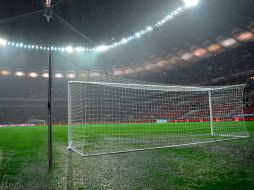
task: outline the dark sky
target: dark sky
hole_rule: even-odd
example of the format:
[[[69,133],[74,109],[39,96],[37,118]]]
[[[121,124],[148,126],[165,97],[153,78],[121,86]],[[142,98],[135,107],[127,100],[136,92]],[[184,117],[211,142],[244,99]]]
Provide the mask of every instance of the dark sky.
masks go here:
[[[177,7],[183,5],[183,0],[52,0],[52,6],[58,5],[54,7],[53,12],[58,15],[85,35],[90,39],[96,43],[106,43],[112,40],[118,40],[135,32],[159,20],[169,13]],[[70,27],[63,23],[60,19],[53,15],[53,19],[51,20],[51,24],[48,24],[42,12],[37,14],[24,17],[7,20],[4,19],[44,9],[42,5],[42,0],[0,0],[0,35],[20,41],[24,41],[55,44],[60,43],[66,44],[71,43],[82,43],[82,45],[93,45],[76,33]],[[193,18],[187,14],[181,25],[193,23],[193,27],[200,29],[205,25],[210,28],[212,23],[217,26],[210,29],[215,33],[225,32],[219,29],[223,26],[229,25],[242,28],[254,18],[254,0],[200,0],[200,5],[190,14],[195,14]],[[187,30],[185,34],[189,35]],[[172,31],[178,33],[180,31]]]
[[[42,12],[24,17],[15,17],[17,16],[35,11],[44,10],[41,0],[0,0],[0,37],[5,37],[9,40],[43,45],[64,46],[71,44],[74,45],[95,46],[76,33],[70,26],[71,25],[97,44],[105,43],[107,44],[115,40],[116,41],[132,34],[141,29],[143,29],[164,17],[177,7],[183,4],[181,0],[62,0],[52,0],[53,6],[57,4],[52,12],[60,17],[54,15],[49,25]],[[194,57],[194,60],[183,60],[182,56],[193,51],[198,48],[207,48],[209,44],[219,43],[220,39],[224,39],[236,36],[235,31],[239,32],[252,31],[249,26],[254,23],[254,0],[199,0],[202,2],[198,6],[185,11],[168,23],[139,39],[125,45],[100,54],[88,53],[80,55],[68,55],[68,59],[58,54],[55,59],[59,60],[59,67],[63,68],[63,63],[69,66],[68,60],[72,64],[78,64],[87,69],[109,68],[113,68],[125,70],[129,68],[135,68],[144,67],[150,64],[156,64],[163,60],[175,60],[172,58],[178,58],[179,62],[172,67],[182,67],[190,63],[195,63],[199,58]],[[31,52],[24,56],[22,51],[18,60],[26,60],[26,56],[29,57]],[[1,64],[8,67],[10,62],[7,58]],[[35,59],[31,58],[32,62],[40,57],[35,55]],[[70,24],[70,25],[64,24],[63,19]],[[10,17],[14,17],[14,19],[6,19]],[[208,45],[203,43],[208,41]],[[150,71],[154,72],[155,68]],[[7,55],[0,55],[3,57]]]
[[[53,10],[54,12],[91,39],[93,41],[97,43],[104,42],[105,40],[109,41],[116,38],[121,38],[141,29],[154,22],[160,19],[180,5],[182,5],[182,1],[176,0],[96,0],[52,0],[52,5],[58,4]],[[75,41],[79,42],[83,40],[74,32],[55,16],[53,16],[52,24],[48,25],[45,18],[44,18],[42,13],[17,19],[8,20],[4,22],[0,22],[0,30],[8,35],[21,40],[48,41],[66,42],[71,41]],[[1,0],[0,7],[0,20],[36,11],[43,9],[41,0]]]

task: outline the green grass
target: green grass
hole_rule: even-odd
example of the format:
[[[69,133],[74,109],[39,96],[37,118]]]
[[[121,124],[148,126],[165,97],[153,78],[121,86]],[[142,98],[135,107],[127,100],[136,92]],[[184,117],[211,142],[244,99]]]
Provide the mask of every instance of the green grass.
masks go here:
[[[224,142],[204,144],[200,145],[185,147],[169,148],[157,150],[102,156],[83,158],[76,154],[70,154],[65,150],[67,146],[67,126],[57,126],[53,127],[54,168],[49,174],[47,164],[47,127],[27,127],[5,128],[0,128],[0,189],[99,189],[252,189],[254,185],[254,122],[246,122],[248,130],[250,134],[250,138]],[[95,132],[101,131],[101,135],[112,135],[112,132],[121,130],[118,125],[110,126],[102,126],[98,125]],[[123,137],[133,136],[133,129],[136,135],[143,133],[144,125],[137,130],[135,126],[131,125],[127,125],[129,130],[124,129]],[[150,130],[150,135],[157,134],[163,134],[165,131],[165,126],[159,124],[155,131]],[[205,131],[208,129],[207,123],[203,123]],[[91,137],[96,142],[96,138]],[[89,129],[91,133],[93,129]]]
[[[72,126],[73,146],[77,150],[85,155],[124,151],[131,151],[137,149],[143,149],[160,147],[165,146],[172,146],[184,144],[203,142],[219,140],[225,140],[231,138],[234,136],[248,136],[244,122],[214,122],[214,136],[211,135],[211,127],[209,122],[194,122],[190,123],[180,122],[175,123],[143,123],[107,124],[77,125]],[[222,135],[228,135],[227,137]]]

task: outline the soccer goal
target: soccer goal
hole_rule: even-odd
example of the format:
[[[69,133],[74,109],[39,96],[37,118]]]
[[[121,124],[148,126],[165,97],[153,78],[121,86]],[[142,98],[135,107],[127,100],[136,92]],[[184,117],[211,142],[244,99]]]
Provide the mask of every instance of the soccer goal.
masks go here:
[[[217,87],[201,87],[179,86],[154,85],[119,83],[95,82],[73,81],[68,83],[68,124],[69,148],[83,156],[88,156],[144,150],[171,147],[191,145],[196,144],[244,138],[249,136],[243,117],[243,104],[242,100],[243,96],[244,85],[240,85]]]
[[[38,126],[42,126],[46,125],[46,121],[45,120],[35,119],[31,119],[25,123],[30,124],[32,124]]]

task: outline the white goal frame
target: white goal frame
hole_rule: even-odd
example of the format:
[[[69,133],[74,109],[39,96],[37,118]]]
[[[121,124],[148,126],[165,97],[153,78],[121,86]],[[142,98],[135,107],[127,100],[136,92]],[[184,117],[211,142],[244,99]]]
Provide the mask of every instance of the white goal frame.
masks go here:
[[[117,83],[98,82],[82,81],[69,81],[68,84],[68,147],[67,149],[75,152],[79,154],[84,157],[91,156],[103,155],[130,152],[148,150],[166,148],[171,147],[175,147],[192,145],[208,143],[215,142],[226,141],[236,139],[246,138],[250,136],[249,135],[245,125],[244,123],[244,134],[238,135],[217,134],[214,130],[214,120],[213,109],[212,92],[215,91],[230,89],[236,88],[240,88],[244,89],[245,85],[244,84],[227,86],[210,87],[182,86],[174,86],[147,84],[139,84]],[[72,124],[72,104],[71,99],[72,101],[71,84],[89,84],[98,85],[128,89],[139,89],[152,91],[163,90],[161,91],[173,92],[177,91],[178,92],[182,91],[183,92],[207,92],[209,109],[210,136],[217,136],[224,137],[226,138],[208,140],[196,142],[184,143],[169,145],[157,146],[153,147],[139,148],[106,152],[95,153],[87,154],[80,150],[76,148],[73,143]],[[242,113],[238,113],[243,115],[243,107],[242,109]]]
[[[36,124],[41,122],[41,124],[39,124],[40,126],[42,124],[44,127],[46,125],[46,121],[45,120],[37,119],[31,119],[26,123],[30,124],[33,124],[38,125],[38,124]]]

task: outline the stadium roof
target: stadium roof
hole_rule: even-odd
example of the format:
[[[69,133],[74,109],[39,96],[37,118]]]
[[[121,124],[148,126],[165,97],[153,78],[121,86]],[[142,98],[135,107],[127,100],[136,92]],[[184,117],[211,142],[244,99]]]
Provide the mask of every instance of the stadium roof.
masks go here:
[[[250,0],[241,1],[237,0],[228,0],[218,1],[200,0],[200,4],[193,8],[185,11],[170,22],[166,24],[147,35],[124,46],[102,53],[97,60],[96,68],[100,65],[112,67],[112,75],[119,75],[146,74],[170,69],[199,61],[213,55],[244,44],[254,40],[254,2]],[[22,1],[13,1],[3,0],[0,6],[1,11],[0,16],[0,36],[4,36],[16,41],[27,41],[42,44],[80,44],[91,45],[91,41],[96,44],[106,43],[118,40],[130,35],[134,32],[146,27],[164,17],[170,12],[183,4],[180,0],[165,1],[161,0],[154,1],[150,0],[126,0],[116,1],[110,0],[106,1],[100,0],[52,0],[52,6],[55,6],[50,24],[47,21],[43,15],[46,11],[40,12],[43,8],[42,0]],[[39,10],[38,14],[30,14],[26,16],[19,17],[17,16],[25,14]],[[47,10],[46,14],[50,14],[50,10]],[[89,39],[85,39],[84,35]]]

